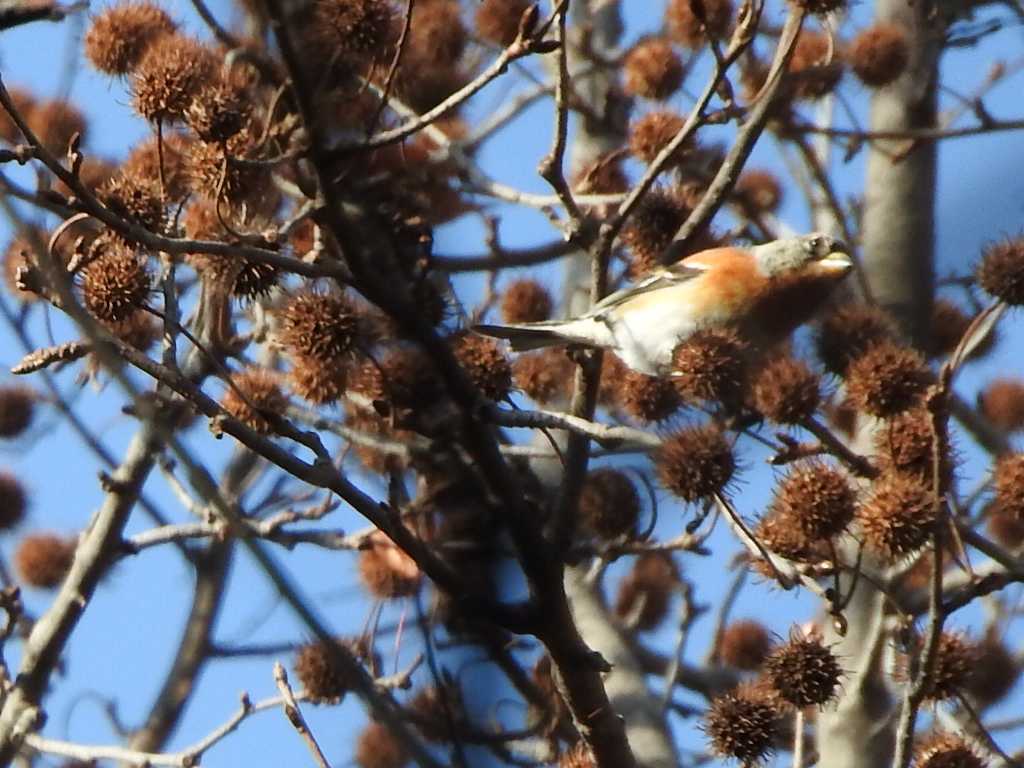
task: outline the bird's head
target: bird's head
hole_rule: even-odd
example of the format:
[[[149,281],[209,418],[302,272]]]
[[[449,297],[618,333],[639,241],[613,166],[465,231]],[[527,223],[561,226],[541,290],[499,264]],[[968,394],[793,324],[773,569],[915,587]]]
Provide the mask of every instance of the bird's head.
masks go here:
[[[812,233],[807,235],[781,239],[754,247],[753,253],[762,271],[770,278],[778,278],[801,274],[807,278],[839,281],[851,271],[853,266],[848,247],[840,240],[821,233]]]

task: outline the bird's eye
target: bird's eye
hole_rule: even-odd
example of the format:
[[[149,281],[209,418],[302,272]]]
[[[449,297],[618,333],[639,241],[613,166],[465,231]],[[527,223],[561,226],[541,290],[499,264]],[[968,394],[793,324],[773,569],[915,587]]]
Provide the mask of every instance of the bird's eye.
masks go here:
[[[816,236],[809,239],[806,243],[806,250],[811,254],[815,254],[820,251],[824,240],[820,236]]]

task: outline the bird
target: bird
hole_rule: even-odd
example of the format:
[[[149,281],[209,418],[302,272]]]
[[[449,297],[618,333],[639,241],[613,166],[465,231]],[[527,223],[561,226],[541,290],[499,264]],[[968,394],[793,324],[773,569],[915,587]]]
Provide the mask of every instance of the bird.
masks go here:
[[[560,320],[514,324],[475,324],[475,333],[510,341],[513,351],[525,351],[560,345],[600,348],[614,352],[629,369],[652,376],[672,375],[672,360],[675,347],[703,329],[732,329],[755,351],[765,351],[788,338],[795,329],[812,318],[824,305],[833,291],[854,268],[848,247],[836,238],[817,232],[746,247],[730,246],[704,250],[651,273],[637,283],[610,294],[582,315]]]

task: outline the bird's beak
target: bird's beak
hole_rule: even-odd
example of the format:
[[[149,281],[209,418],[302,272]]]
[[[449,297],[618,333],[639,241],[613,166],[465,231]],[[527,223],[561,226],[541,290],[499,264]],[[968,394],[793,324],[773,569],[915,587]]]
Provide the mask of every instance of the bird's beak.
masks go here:
[[[849,254],[842,251],[833,251],[816,262],[818,271],[823,272],[827,274],[839,276],[844,275],[853,269],[853,262]]]

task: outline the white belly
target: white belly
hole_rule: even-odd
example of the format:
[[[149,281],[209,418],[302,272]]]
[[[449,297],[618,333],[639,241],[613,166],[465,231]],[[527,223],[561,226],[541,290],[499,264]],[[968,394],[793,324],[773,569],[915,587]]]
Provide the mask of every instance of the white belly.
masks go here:
[[[679,307],[668,302],[659,302],[631,311],[626,317],[617,319],[612,325],[612,334],[615,341],[615,351],[625,364],[635,370],[650,375],[664,375],[668,373],[672,362],[672,353],[679,342],[692,334],[696,329],[693,323]]]

